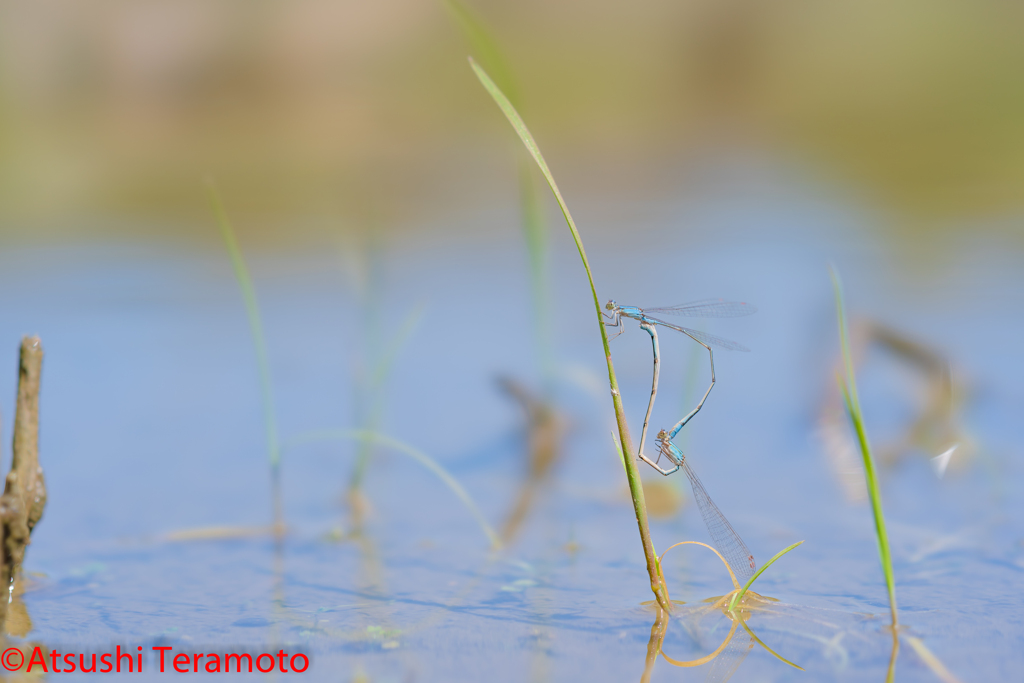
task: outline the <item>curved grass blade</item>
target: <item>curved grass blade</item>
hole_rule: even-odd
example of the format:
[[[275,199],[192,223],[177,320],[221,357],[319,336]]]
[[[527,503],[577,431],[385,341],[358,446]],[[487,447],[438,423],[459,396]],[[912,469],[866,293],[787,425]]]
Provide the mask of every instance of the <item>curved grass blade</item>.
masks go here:
[[[399,440],[368,430],[327,430],[305,433],[291,439],[287,445],[292,448],[297,445],[321,441],[344,440],[353,440],[373,443],[390,448],[411,458],[437,476],[456,496],[468,510],[492,545],[496,549],[502,545],[498,536],[488,523],[470,496],[454,477],[435,460],[421,451]]]
[[[461,3],[454,0],[445,0],[445,4],[450,13],[457,21],[464,35],[490,73],[494,74],[494,79],[500,86],[501,91],[505,93],[510,101],[517,106],[521,106],[518,88],[512,75],[512,71],[493,37],[484,25]]]
[[[532,135],[511,103],[487,74],[470,58],[470,64],[481,83],[502,111],[540,169],[553,193],[573,238],[588,278],[608,371],[611,396],[623,452],[632,453],[632,444],[615,372],[601,304],[596,291],[591,268],[579,232],[556,183]],[[624,458],[627,479],[644,551],[650,584],[660,606],[671,613],[671,606],[664,583],[661,578],[656,553],[651,540],[643,489],[638,469],[633,458]]]
[[[802,544],[804,541],[802,540],[787,547],[777,553],[771,558],[756,572],[748,579],[746,583],[730,600],[728,607],[728,611],[733,611],[737,605],[742,599],[749,588],[756,579],[770,566],[777,560],[785,554]]]
[[[534,170],[530,161],[521,148],[516,155],[519,168],[520,208],[523,232],[529,260],[530,280],[538,362],[545,393],[550,397],[554,380],[554,364],[551,340],[551,318],[548,291],[548,237],[545,217],[539,200]],[[516,109],[522,109],[522,103],[513,73],[490,30],[461,3],[454,0],[445,0],[445,4],[477,56]]]
[[[729,574],[735,588],[735,590],[739,590],[740,586],[732,569],[729,564],[719,551],[710,545],[697,541],[682,541],[669,546],[661,555],[658,559],[659,563],[659,567],[665,556],[671,550],[678,546],[690,544],[702,546],[710,550],[716,554],[722,562]]]

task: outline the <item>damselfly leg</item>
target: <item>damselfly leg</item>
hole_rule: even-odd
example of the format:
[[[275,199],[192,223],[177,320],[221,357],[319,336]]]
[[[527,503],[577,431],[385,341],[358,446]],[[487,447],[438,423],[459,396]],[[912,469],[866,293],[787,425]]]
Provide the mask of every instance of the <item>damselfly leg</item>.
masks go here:
[[[652,390],[641,436],[638,456],[661,473],[667,475],[679,469],[666,470],[656,464],[661,458],[660,454],[654,462],[643,454],[649,419],[652,411],[658,388],[660,360],[658,340],[655,326],[659,325],[681,332],[708,350],[711,375],[710,385],[695,408],[684,416],[667,434],[670,441],[701,410],[716,381],[712,346],[733,350],[748,351],[745,347],[733,342],[696,330],[672,324],[652,316],[650,312],[665,314],[701,317],[735,317],[748,315],[756,311],[755,307],[742,302],[732,302],[719,299],[710,299],[671,307],[646,309],[630,306],[620,306],[613,300],[608,301],[605,307],[608,313],[602,312],[607,321],[605,325],[618,328],[618,332],[608,339],[614,339],[625,331],[622,318],[627,317],[638,321],[641,327],[651,335],[654,356]]]

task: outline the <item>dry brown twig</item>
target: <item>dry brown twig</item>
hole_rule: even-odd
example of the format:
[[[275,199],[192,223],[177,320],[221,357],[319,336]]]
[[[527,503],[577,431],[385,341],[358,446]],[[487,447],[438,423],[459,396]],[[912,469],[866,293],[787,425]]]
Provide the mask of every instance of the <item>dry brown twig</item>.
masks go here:
[[[8,600],[0,599],[0,627],[6,622],[9,599],[13,593],[15,581],[20,577],[22,564],[31,533],[42,517],[47,498],[44,475],[38,459],[39,407],[39,391],[43,351],[39,337],[24,337],[20,351],[18,389],[14,429],[12,467],[5,480],[5,490],[0,499],[0,530],[2,534],[2,561],[0,565],[0,586],[8,586]]]

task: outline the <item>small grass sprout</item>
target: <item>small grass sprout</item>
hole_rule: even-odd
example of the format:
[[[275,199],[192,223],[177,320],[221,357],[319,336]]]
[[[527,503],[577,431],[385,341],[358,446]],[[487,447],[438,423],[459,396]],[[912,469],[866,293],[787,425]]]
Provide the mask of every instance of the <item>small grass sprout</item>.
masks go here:
[[[751,576],[740,590],[734,593],[733,597],[729,600],[728,609],[730,612],[734,610],[755,580],[771,565],[785,554],[791,551],[803,543],[803,540],[791,545],[778,552],[763,565]]]
[[[707,544],[696,541],[683,541],[675,543],[664,551],[659,558],[659,566],[663,561],[665,555],[671,550],[679,546],[691,544],[701,546],[712,550],[725,565],[735,589],[722,598],[727,601],[724,604],[726,612],[734,612],[740,605],[743,599],[756,579],[763,573],[775,562],[783,556],[801,545],[803,540],[790,545],[777,553],[766,562],[741,586],[729,564],[717,549]]]
[[[845,378],[841,373],[837,377],[846,408],[857,436],[865,473],[865,477],[873,514],[879,555],[888,593],[892,626],[894,630],[898,627],[897,608],[894,577],[890,547],[882,507],[880,486],[859,400],[857,389],[844,306],[844,299],[842,283],[838,273],[834,267],[830,266],[830,274],[834,291],[837,313],[840,341],[845,371]]]

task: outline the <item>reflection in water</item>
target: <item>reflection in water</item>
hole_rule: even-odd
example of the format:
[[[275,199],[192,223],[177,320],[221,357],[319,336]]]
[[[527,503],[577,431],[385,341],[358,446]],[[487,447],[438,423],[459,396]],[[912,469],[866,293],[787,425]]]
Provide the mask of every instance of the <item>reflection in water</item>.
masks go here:
[[[521,405],[527,417],[527,475],[520,486],[516,501],[501,527],[499,536],[506,545],[514,539],[530,509],[537,493],[548,477],[561,452],[560,444],[563,422],[552,404],[533,395],[520,383],[508,377],[498,379],[501,388]]]
[[[705,680],[717,683],[728,681],[738,670],[756,644],[778,660],[800,670],[805,669],[768,646],[755,630],[754,625],[771,631],[776,636],[790,640],[795,637],[818,646],[824,659],[831,661],[836,671],[846,670],[851,660],[850,650],[856,640],[860,647],[867,646],[873,649],[880,645],[880,635],[887,641],[888,661],[885,669],[886,681],[893,681],[901,640],[905,640],[928,668],[944,683],[960,682],[920,639],[886,625],[879,629],[869,628],[875,620],[856,613],[784,604],[772,598],[748,591],[739,608],[730,612],[727,607],[731,594],[710,598],[697,605],[677,605],[671,615],[694,643],[703,643],[702,634],[719,632],[720,619],[724,616],[730,623],[727,633],[709,654],[690,660],[677,659],[664,652],[663,645],[670,628],[670,617],[660,608],[652,626],[641,682],[650,681],[658,653],[673,667],[693,668],[709,664]]]
[[[915,371],[922,381],[918,395],[919,408],[917,414],[902,428],[897,437],[878,448],[878,461],[884,468],[891,468],[904,458],[916,452],[923,452],[933,459],[941,455],[946,457],[940,472],[945,472],[945,465],[952,462],[954,468],[961,468],[975,455],[975,446],[961,426],[959,396],[963,392],[955,390],[949,360],[936,350],[892,328],[867,318],[853,322],[850,328],[851,350],[855,366],[863,366],[869,351],[874,348],[881,350],[903,367]],[[864,500],[866,496],[863,469],[835,383],[831,380],[835,372],[829,375],[829,389],[818,418],[819,430],[827,456],[848,500]],[[840,358],[833,366],[838,369],[842,367]]]
[[[677,616],[685,618],[688,622],[687,631],[699,642],[700,621],[706,617],[720,612],[731,622],[728,633],[719,646],[709,654],[693,660],[677,660],[664,653],[662,647],[668,625],[668,615],[659,607],[657,616],[649,642],[643,680],[649,679],[657,653],[661,653],[667,662],[677,667],[690,668],[714,662],[708,673],[708,681],[728,681],[746,658],[755,643],[760,645],[773,656],[791,666],[803,670],[800,666],[784,658],[769,647],[751,630],[747,623],[753,613],[766,611],[766,606],[771,607],[777,600],[757,594],[749,589],[749,585],[779,557],[794,547],[787,548],[768,561],[764,566],[745,586],[741,587],[732,568],[720,552],[704,543],[693,541],[682,541],[671,546],[662,553],[659,564],[663,566],[664,558],[670,550],[683,545],[698,545],[713,551],[723,563],[735,588],[725,595],[705,600],[702,605],[690,607],[682,606],[676,607]],[[737,639],[736,635],[741,625],[744,634]]]
[[[785,663],[802,670],[800,666],[786,659],[767,646],[753,631],[747,623],[752,613],[751,606],[759,602],[765,602],[773,600],[748,592],[749,600],[745,599],[743,608],[730,613],[726,608],[729,596],[722,596],[709,605],[696,608],[697,614],[705,615],[715,611],[722,611],[731,622],[728,633],[716,649],[707,655],[693,660],[678,660],[663,652],[663,643],[669,624],[669,618],[662,609],[658,608],[658,614],[651,631],[644,672],[640,681],[649,681],[659,653],[671,665],[682,668],[692,668],[711,663],[705,680],[720,683],[727,681],[734,675],[755,645],[759,644],[768,652]]]
[[[714,682],[724,682],[729,680],[737,671],[755,645],[755,638],[748,628],[748,632],[744,637],[743,633],[738,636],[735,630],[730,631],[731,635],[725,648],[711,663],[705,681]],[[745,629],[746,625],[740,622]]]
[[[660,679],[653,669],[662,650],[678,662],[700,658],[717,650],[734,624],[733,637],[701,673],[661,664],[661,678],[687,680],[712,675],[744,681],[788,669],[760,651],[744,624],[768,647],[812,672],[808,680],[881,680],[890,659],[891,634],[880,633],[881,619],[856,621],[854,614],[773,604],[752,611],[742,624],[717,611],[700,623],[700,640],[689,641],[685,627],[692,607],[674,607],[671,620],[652,628],[655,613],[635,614],[628,609],[641,593],[632,581],[641,569],[628,547],[636,529],[622,522],[623,504],[593,497],[618,472],[592,467],[576,488],[564,488],[568,501],[544,525],[534,524],[553,493],[541,488],[516,538],[536,572],[528,575],[501,558],[487,577],[477,570],[486,548],[470,526],[434,536],[434,528],[458,514],[457,503],[418,509],[395,524],[367,526],[386,572],[376,595],[367,584],[374,568],[356,539],[342,546],[320,543],[320,534],[332,525],[334,510],[323,503],[341,483],[327,483],[306,450],[297,448],[287,454],[286,482],[298,493],[287,510],[290,533],[283,547],[284,566],[271,564],[273,544],[260,540],[108,550],[90,543],[121,527],[138,536],[158,523],[169,529],[195,519],[192,513],[122,523],[123,513],[92,501],[93,485],[77,493],[72,505],[96,515],[96,533],[90,527],[85,541],[66,550],[57,544],[74,543],[66,532],[35,547],[41,567],[61,578],[75,565],[102,559],[110,565],[99,580],[61,581],[60,595],[48,588],[26,595],[36,630],[28,635],[48,643],[67,643],[77,637],[74,625],[89,617],[102,637],[113,628],[158,634],[178,625],[195,642],[220,637],[253,642],[270,638],[309,642],[324,666],[331,666],[346,680],[358,666],[375,680],[402,680],[408,670],[449,680],[480,680],[479,668],[492,663],[495,683],[527,679],[571,680],[573,670],[606,673],[587,680],[621,680],[640,673],[643,646],[648,645],[652,680]],[[958,606],[950,591],[965,576],[1006,588],[1022,552],[1015,546],[1003,552],[945,550],[930,567],[906,567],[913,582],[927,581],[929,588],[913,606],[918,634],[955,670],[966,669],[964,650],[1005,633],[1008,609],[981,616],[977,601]],[[792,601],[870,610],[875,590],[860,580],[876,561],[845,550],[850,538],[832,532],[846,519],[826,506],[833,492],[809,491],[802,508],[787,497],[770,521],[813,533],[819,544],[814,562],[803,563],[767,593]],[[487,458],[521,457],[526,448],[500,441],[501,450],[470,450],[463,443],[480,441],[483,428],[460,441],[432,446],[473,495],[490,497],[486,517],[501,524],[515,501],[519,480],[509,485],[504,469],[479,466]],[[419,463],[367,490],[378,509],[408,500],[437,482],[417,475]],[[208,510],[211,520],[264,524],[266,496],[236,515],[239,498],[218,491]],[[234,628],[236,613],[270,615],[270,599],[290,612],[272,636],[267,627]],[[564,442],[567,457],[589,458],[608,441],[605,429]],[[576,521],[580,553],[574,567],[543,535],[565,542],[568,525]],[[973,619],[992,622],[958,651],[948,629]],[[707,587],[700,571],[688,575],[691,594],[700,597],[726,592]],[[781,449],[765,454],[778,460],[779,478],[793,476],[804,464],[778,456]],[[210,447],[212,473],[223,476],[239,463],[223,459]],[[419,364],[444,350],[442,344],[409,349]],[[224,423],[254,412],[245,404],[224,406]],[[903,633],[901,666],[918,665],[918,656]],[[470,358],[466,374],[478,377],[495,364],[487,356],[479,373]],[[470,418],[502,423],[504,415],[469,411]],[[501,589],[527,579],[537,582],[514,593]],[[428,424],[420,415],[410,415],[411,433]],[[78,423],[65,416],[71,434],[90,434]],[[231,538],[230,529],[207,530],[208,537]],[[650,647],[648,636],[664,629],[663,640]],[[183,461],[191,469],[203,460],[186,453]],[[972,492],[971,481],[959,480],[960,495]],[[910,529],[919,519],[908,514],[899,519]],[[311,399],[332,405],[329,396],[308,393]],[[402,652],[415,663],[400,672]],[[1014,528],[999,540],[1016,541],[1019,535]],[[976,536],[988,541],[987,529],[979,524]],[[434,541],[431,551],[419,548],[420,540]],[[351,457],[352,447],[343,447],[336,456]],[[667,536],[673,529],[666,524],[654,532]],[[989,668],[981,678],[1000,680]],[[894,483],[894,499],[906,491]],[[330,304],[316,299],[316,312]],[[765,421],[780,416],[766,410]],[[317,505],[295,505],[315,498]],[[524,462],[522,480],[530,478]]]
[[[381,320],[383,308],[381,302],[384,290],[383,266],[379,242],[379,230],[367,230],[366,246],[346,249],[344,253],[349,262],[349,271],[359,300],[358,337],[361,341],[361,352],[354,363],[353,404],[355,410],[354,423],[361,430],[376,433],[381,429],[387,397],[386,386],[398,357],[422,319],[425,310],[423,305],[416,306],[408,312],[401,326],[389,339],[385,340]],[[356,456],[345,497],[350,508],[352,533],[360,533],[369,502],[363,489],[366,472],[376,445],[371,439],[358,442]],[[339,528],[335,533],[340,536],[344,532]]]

